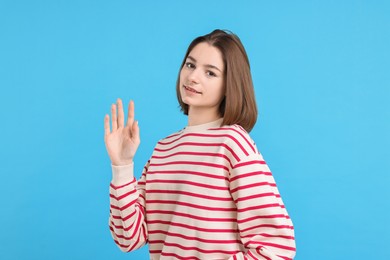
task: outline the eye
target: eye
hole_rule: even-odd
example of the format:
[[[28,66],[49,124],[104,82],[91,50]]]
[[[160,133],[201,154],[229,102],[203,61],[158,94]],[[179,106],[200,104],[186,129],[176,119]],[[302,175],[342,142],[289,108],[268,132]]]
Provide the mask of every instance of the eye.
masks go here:
[[[212,77],[216,77],[217,75],[212,71],[207,71],[206,74],[207,76]]]
[[[194,64],[190,62],[186,62],[185,64],[185,68],[186,67],[190,69],[194,69],[195,67],[195,65]]]

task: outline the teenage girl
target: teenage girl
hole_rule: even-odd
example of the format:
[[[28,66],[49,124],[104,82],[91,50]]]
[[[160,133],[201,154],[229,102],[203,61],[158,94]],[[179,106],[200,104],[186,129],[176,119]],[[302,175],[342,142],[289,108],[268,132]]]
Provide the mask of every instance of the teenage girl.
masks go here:
[[[197,38],[189,45],[181,66],[176,88],[178,101],[184,114],[188,115],[188,125],[183,129],[159,141],[144,168],[141,178],[137,181],[133,173],[133,159],[140,142],[140,130],[134,116],[134,102],[130,102],[128,108],[128,117],[125,123],[122,100],[118,100],[111,108],[112,130],[108,114],[104,121],[106,148],[112,164],[113,177],[110,187],[110,210],[109,225],[113,238],[122,251],[131,251],[149,243],[150,259],[292,259],[295,255],[295,242],[293,225],[284,206],[273,177],[261,154],[248,134],[255,124],[257,117],[257,110],[249,63],[244,47],[238,37],[230,32],[216,30],[208,34]]]

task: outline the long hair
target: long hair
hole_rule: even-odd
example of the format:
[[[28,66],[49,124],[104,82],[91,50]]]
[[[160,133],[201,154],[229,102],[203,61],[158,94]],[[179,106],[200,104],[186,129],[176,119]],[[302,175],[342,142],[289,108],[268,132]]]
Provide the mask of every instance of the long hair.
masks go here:
[[[195,38],[189,46],[180,67],[179,74],[176,85],[176,93],[182,112],[188,116],[188,105],[182,101],[180,93],[180,72],[184,65],[187,57],[194,47],[199,43],[206,42],[212,46],[216,47],[221,52],[223,59],[225,69],[224,73],[225,95],[219,107],[219,112],[223,119],[222,125],[230,125],[237,124],[241,126],[249,133],[256,123],[258,114],[249,62],[246,52],[239,38],[231,32],[217,29],[206,35]]]

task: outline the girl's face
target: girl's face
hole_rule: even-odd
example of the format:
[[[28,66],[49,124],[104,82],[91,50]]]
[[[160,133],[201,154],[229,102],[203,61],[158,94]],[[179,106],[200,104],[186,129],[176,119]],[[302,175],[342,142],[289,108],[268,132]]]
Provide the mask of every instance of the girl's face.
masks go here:
[[[189,106],[189,113],[207,110],[214,113],[218,113],[219,106],[225,94],[224,83],[224,65],[221,52],[215,47],[205,42],[203,42],[196,45],[189,54],[186,59],[185,63],[180,72],[180,93],[183,102]]]

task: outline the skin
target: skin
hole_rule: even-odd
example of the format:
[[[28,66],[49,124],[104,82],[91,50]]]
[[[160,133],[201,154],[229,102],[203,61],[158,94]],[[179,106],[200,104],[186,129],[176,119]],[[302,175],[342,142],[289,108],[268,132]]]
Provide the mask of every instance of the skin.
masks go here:
[[[224,71],[224,65],[222,55],[218,49],[207,43],[203,42],[195,46],[186,59],[185,64],[181,70],[180,75],[180,92],[183,102],[189,106],[188,117],[188,125],[190,126],[208,123],[216,120],[221,117],[218,111],[219,105],[223,99],[225,91],[223,79]],[[104,127],[105,131],[104,138],[107,151],[113,165],[118,166],[131,164],[140,143],[140,132],[138,122],[134,118],[134,102],[130,101],[128,107],[128,116],[126,124],[125,123],[122,100],[118,99],[116,103],[111,105],[111,118],[112,129],[110,129],[110,118],[108,114],[104,117]]]
[[[126,126],[124,123],[124,116],[122,100],[118,99],[116,104],[112,104],[111,108],[112,122],[112,130],[110,131],[109,115],[105,115],[104,124],[105,133],[104,137],[106,148],[112,164],[118,166],[131,164],[133,162],[133,158],[140,143],[140,138],[138,122],[134,120],[134,102],[130,101],[128,108],[128,116]]]
[[[180,92],[183,102],[189,106],[188,117],[188,126],[202,124],[214,121],[220,118],[219,111],[219,106],[224,96],[224,83],[223,85],[224,65],[222,55],[217,48],[205,42],[202,42],[195,46],[186,59],[185,64],[181,70],[180,75]],[[187,90],[188,87],[195,89],[197,93],[192,92]]]

